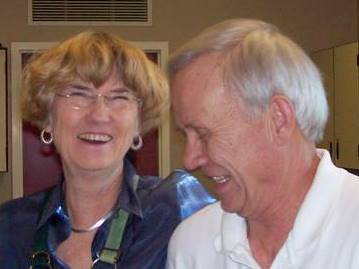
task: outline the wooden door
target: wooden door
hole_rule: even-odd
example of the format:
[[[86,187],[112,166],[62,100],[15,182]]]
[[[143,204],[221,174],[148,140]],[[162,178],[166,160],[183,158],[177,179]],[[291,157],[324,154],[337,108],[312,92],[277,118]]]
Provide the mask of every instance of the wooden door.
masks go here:
[[[358,118],[359,112],[358,72],[357,60],[358,48],[357,42],[334,48],[334,65],[335,101],[335,120],[336,156],[336,164],[341,167],[348,168],[359,168],[359,161],[358,157],[359,153],[359,122]]]
[[[329,107],[329,115],[324,135],[322,141],[319,142],[317,146],[320,148],[324,148],[328,150],[333,158],[334,142],[334,81],[334,50],[331,48],[316,52],[312,54],[312,58],[318,67],[321,73],[326,93],[326,95]]]

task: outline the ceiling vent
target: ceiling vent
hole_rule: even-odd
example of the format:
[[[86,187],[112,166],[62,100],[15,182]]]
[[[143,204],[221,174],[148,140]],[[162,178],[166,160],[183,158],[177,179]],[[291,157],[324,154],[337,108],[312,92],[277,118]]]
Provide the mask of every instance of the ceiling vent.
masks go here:
[[[119,25],[142,26],[148,26],[152,25],[152,0],[29,0],[29,25]]]

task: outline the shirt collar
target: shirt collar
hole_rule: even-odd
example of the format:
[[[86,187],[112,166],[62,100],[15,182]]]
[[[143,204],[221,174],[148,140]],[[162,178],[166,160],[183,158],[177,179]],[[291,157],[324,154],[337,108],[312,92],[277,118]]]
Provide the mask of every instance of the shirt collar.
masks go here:
[[[140,217],[144,216],[143,215],[140,200],[137,194],[136,190],[139,177],[136,173],[134,168],[132,164],[126,159],[124,161],[124,177],[120,192],[116,203],[114,208],[117,209],[121,208],[130,213],[132,213]],[[64,207],[64,199],[63,184],[65,179],[62,177],[58,184],[54,187],[47,191],[47,196],[45,199],[45,204],[41,214],[37,225],[37,229],[44,225],[54,214],[57,214],[60,209]]]
[[[346,172],[344,169],[339,169],[332,163],[330,155],[326,150],[317,150],[317,156],[321,159],[316,172],[312,185],[305,198],[300,208],[291,231],[285,244],[290,244],[290,249],[294,252],[289,255],[293,257],[298,255],[302,252],[308,250],[309,245],[315,242],[325,230],[326,224],[332,213],[333,205],[338,197],[339,191],[342,185],[342,179]],[[233,213],[223,212],[222,216],[221,231],[216,237],[214,242],[215,248],[218,252],[225,253],[238,262],[245,264],[252,265],[256,264],[250,253],[250,249],[247,237],[247,227],[245,219]]]
[[[338,198],[342,184],[342,179],[347,172],[343,169],[339,169],[332,163],[330,155],[326,150],[321,150],[317,149],[317,156],[321,159],[319,164],[312,184],[300,208],[293,226],[293,228],[289,235],[289,238],[293,244],[294,250],[298,251],[307,249],[310,244],[316,241],[325,230],[329,219],[333,211],[333,205]]]
[[[306,249],[310,243],[315,241],[325,229],[325,226],[332,213],[333,205],[338,197],[342,183],[341,179],[347,172],[343,169],[339,169],[332,163],[330,155],[327,151],[318,149],[317,154],[320,160],[313,182],[299,210],[292,229],[288,237],[295,250]],[[233,249],[241,246],[245,250],[249,250],[249,246],[247,236],[246,224],[245,219],[235,214],[224,212],[222,218],[221,234],[217,236],[215,243],[217,251],[232,251]]]
[[[121,208],[130,213],[132,213],[140,217],[143,217],[143,214],[140,199],[137,193],[137,188],[138,182],[140,178],[136,173],[135,169],[131,163],[126,159],[124,161],[124,178],[121,190],[119,194],[117,203],[114,208],[118,209]]]
[[[215,238],[214,245],[216,250],[228,256],[233,260],[250,268],[259,268],[258,265],[252,256],[247,236],[247,226],[246,222],[244,218],[234,213],[223,212],[222,217],[221,227],[220,234]]]
[[[221,226],[221,230],[220,235],[218,235],[215,241],[215,244],[217,251],[224,252],[229,252],[238,246],[242,246],[245,249],[249,250],[247,236],[247,229],[245,219],[241,217],[234,213],[223,212]]]

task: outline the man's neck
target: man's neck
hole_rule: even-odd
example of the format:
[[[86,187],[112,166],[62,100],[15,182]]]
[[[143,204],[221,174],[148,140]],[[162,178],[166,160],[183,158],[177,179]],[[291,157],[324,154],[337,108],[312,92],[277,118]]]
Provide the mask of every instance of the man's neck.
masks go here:
[[[289,233],[293,227],[295,219],[306,195],[309,190],[314,178],[316,170],[320,160],[316,155],[314,147],[309,147],[301,152],[296,151],[296,155],[292,156],[291,163],[294,165],[289,165],[290,169],[283,175],[287,184],[284,191],[275,197],[275,201],[271,207],[267,209],[265,213],[255,218],[247,218],[248,234],[248,239],[253,256],[262,269],[270,268],[276,256],[285,242]]]

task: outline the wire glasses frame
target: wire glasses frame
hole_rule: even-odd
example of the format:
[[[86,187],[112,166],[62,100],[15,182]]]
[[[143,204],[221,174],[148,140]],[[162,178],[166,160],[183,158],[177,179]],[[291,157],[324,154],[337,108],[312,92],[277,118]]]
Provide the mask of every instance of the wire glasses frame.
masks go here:
[[[142,100],[134,96],[131,92],[127,91],[117,91],[111,92],[107,94],[95,93],[91,91],[79,91],[76,90],[72,91],[68,91],[64,93],[56,93],[57,97],[65,98],[72,108],[77,110],[82,109],[88,108],[92,105],[94,105],[99,98],[103,98],[104,102],[109,108],[117,110],[125,110],[135,103],[137,103],[141,108],[142,104]]]

